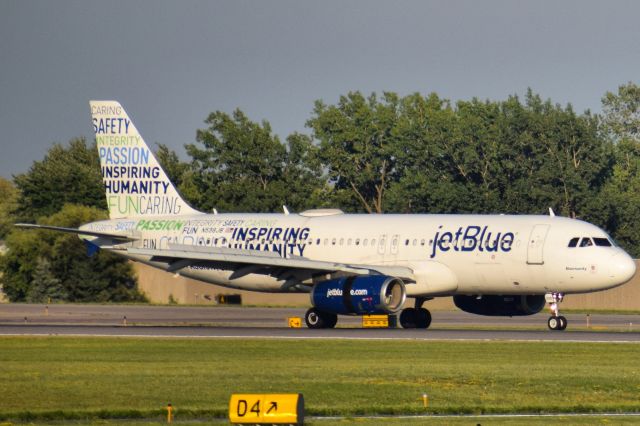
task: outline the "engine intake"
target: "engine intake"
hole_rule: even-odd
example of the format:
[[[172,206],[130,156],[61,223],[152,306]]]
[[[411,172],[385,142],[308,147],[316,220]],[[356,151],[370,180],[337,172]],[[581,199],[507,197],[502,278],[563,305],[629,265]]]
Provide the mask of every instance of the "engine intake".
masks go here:
[[[400,309],[406,300],[406,290],[403,282],[398,278],[381,275],[363,276],[344,277],[317,283],[313,288],[311,294],[311,302],[313,306],[322,311],[345,315],[357,315],[395,313]]]
[[[523,316],[536,314],[544,308],[545,304],[545,299],[543,295],[506,296],[499,296],[493,295],[477,297],[478,296],[466,296],[458,295],[453,297],[454,304],[463,311],[479,315],[492,316]]]

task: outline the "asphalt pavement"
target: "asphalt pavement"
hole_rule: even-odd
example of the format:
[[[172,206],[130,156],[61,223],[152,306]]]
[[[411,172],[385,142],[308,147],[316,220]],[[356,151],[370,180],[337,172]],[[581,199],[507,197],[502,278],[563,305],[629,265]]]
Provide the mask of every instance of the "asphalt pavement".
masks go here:
[[[96,336],[131,336],[193,338],[263,338],[314,339],[318,338],[357,339],[464,340],[540,341],[617,342],[640,342],[640,315],[602,314],[566,314],[570,326],[564,332],[547,330],[546,321],[549,314],[541,313],[533,316],[508,318],[479,316],[457,311],[432,311],[433,321],[429,330],[401,329],[376,329],[362,328],[361,317],[340,316],[337,329],[321,330],[310,330],[306,328],[289,328],[287,318],[292,317],[303,317],[307,308],[232,307],[228,306],[180,306],[65,304],[42,305],[38,304],[0,304],[0,335],[73,335]]]

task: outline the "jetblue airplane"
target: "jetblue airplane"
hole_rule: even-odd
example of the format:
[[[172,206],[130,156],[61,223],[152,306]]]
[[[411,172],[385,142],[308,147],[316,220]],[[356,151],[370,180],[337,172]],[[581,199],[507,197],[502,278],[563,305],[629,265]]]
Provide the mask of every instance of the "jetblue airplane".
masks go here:
[[[338,315],[399,314],[400,325],[406,328],[429,328],[432,316],[422,304],[436,297],[452,297],[457,308],[473,314],[509,317],[539,313],[548,302],[552,311],[547,326],[553,330],[565,330],[568,321],[559,312],[558,306],[566,294],[594,292],[616,287],[630,280],[636,271],[635,261],[601,229],[583,221],[550,215],[528,215],[346,214],[336,209],[317,209],[294,213],[266,214],[209,214],[194,210],[182,199],[121,105],[114,101],[91,101],[90,106],[99,154],[110,219],[86,224],[77,229],[24,224],[17,226],[50,229],[78,234],[92,252],[101,249],[173,273],[205,282],[238,289],[265,292],[310,292],[311,308],[306,312],[305,321],[309,328],[330,328],[336,326]],[[405,306],[407,297],[415,299],[413,306]]]

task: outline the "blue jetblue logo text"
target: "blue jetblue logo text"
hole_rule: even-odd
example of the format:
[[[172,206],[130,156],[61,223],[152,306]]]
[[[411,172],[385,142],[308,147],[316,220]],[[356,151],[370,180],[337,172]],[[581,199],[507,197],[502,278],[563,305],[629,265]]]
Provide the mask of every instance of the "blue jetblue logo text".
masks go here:
[[[432,245],[432,251],[430,257],[433,258],[440,252],[447,252],[451,250],[455,251],[468,252],[478,251],[483,252],[507,252],[511,251],[515,236],[513,232],[498,232],[490,230],[488,226],[483,227],[470,225],[466,227],[460,227],[455,231],[443,231],[439,230],[435,235]],[[441,225],[438,229],[442,229]]]

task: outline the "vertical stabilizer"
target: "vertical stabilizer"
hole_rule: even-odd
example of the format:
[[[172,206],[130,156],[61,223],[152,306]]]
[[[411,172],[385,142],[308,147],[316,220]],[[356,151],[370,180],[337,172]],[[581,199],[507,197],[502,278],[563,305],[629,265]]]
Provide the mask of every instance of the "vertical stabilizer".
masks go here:
[[[190,215],[200,213],[193,209],[183,200],[146,144],[125,111],[117,101],[90,101],[92,119],[100,160],[101,170],[106,193],[110,219],[146,216]]]

